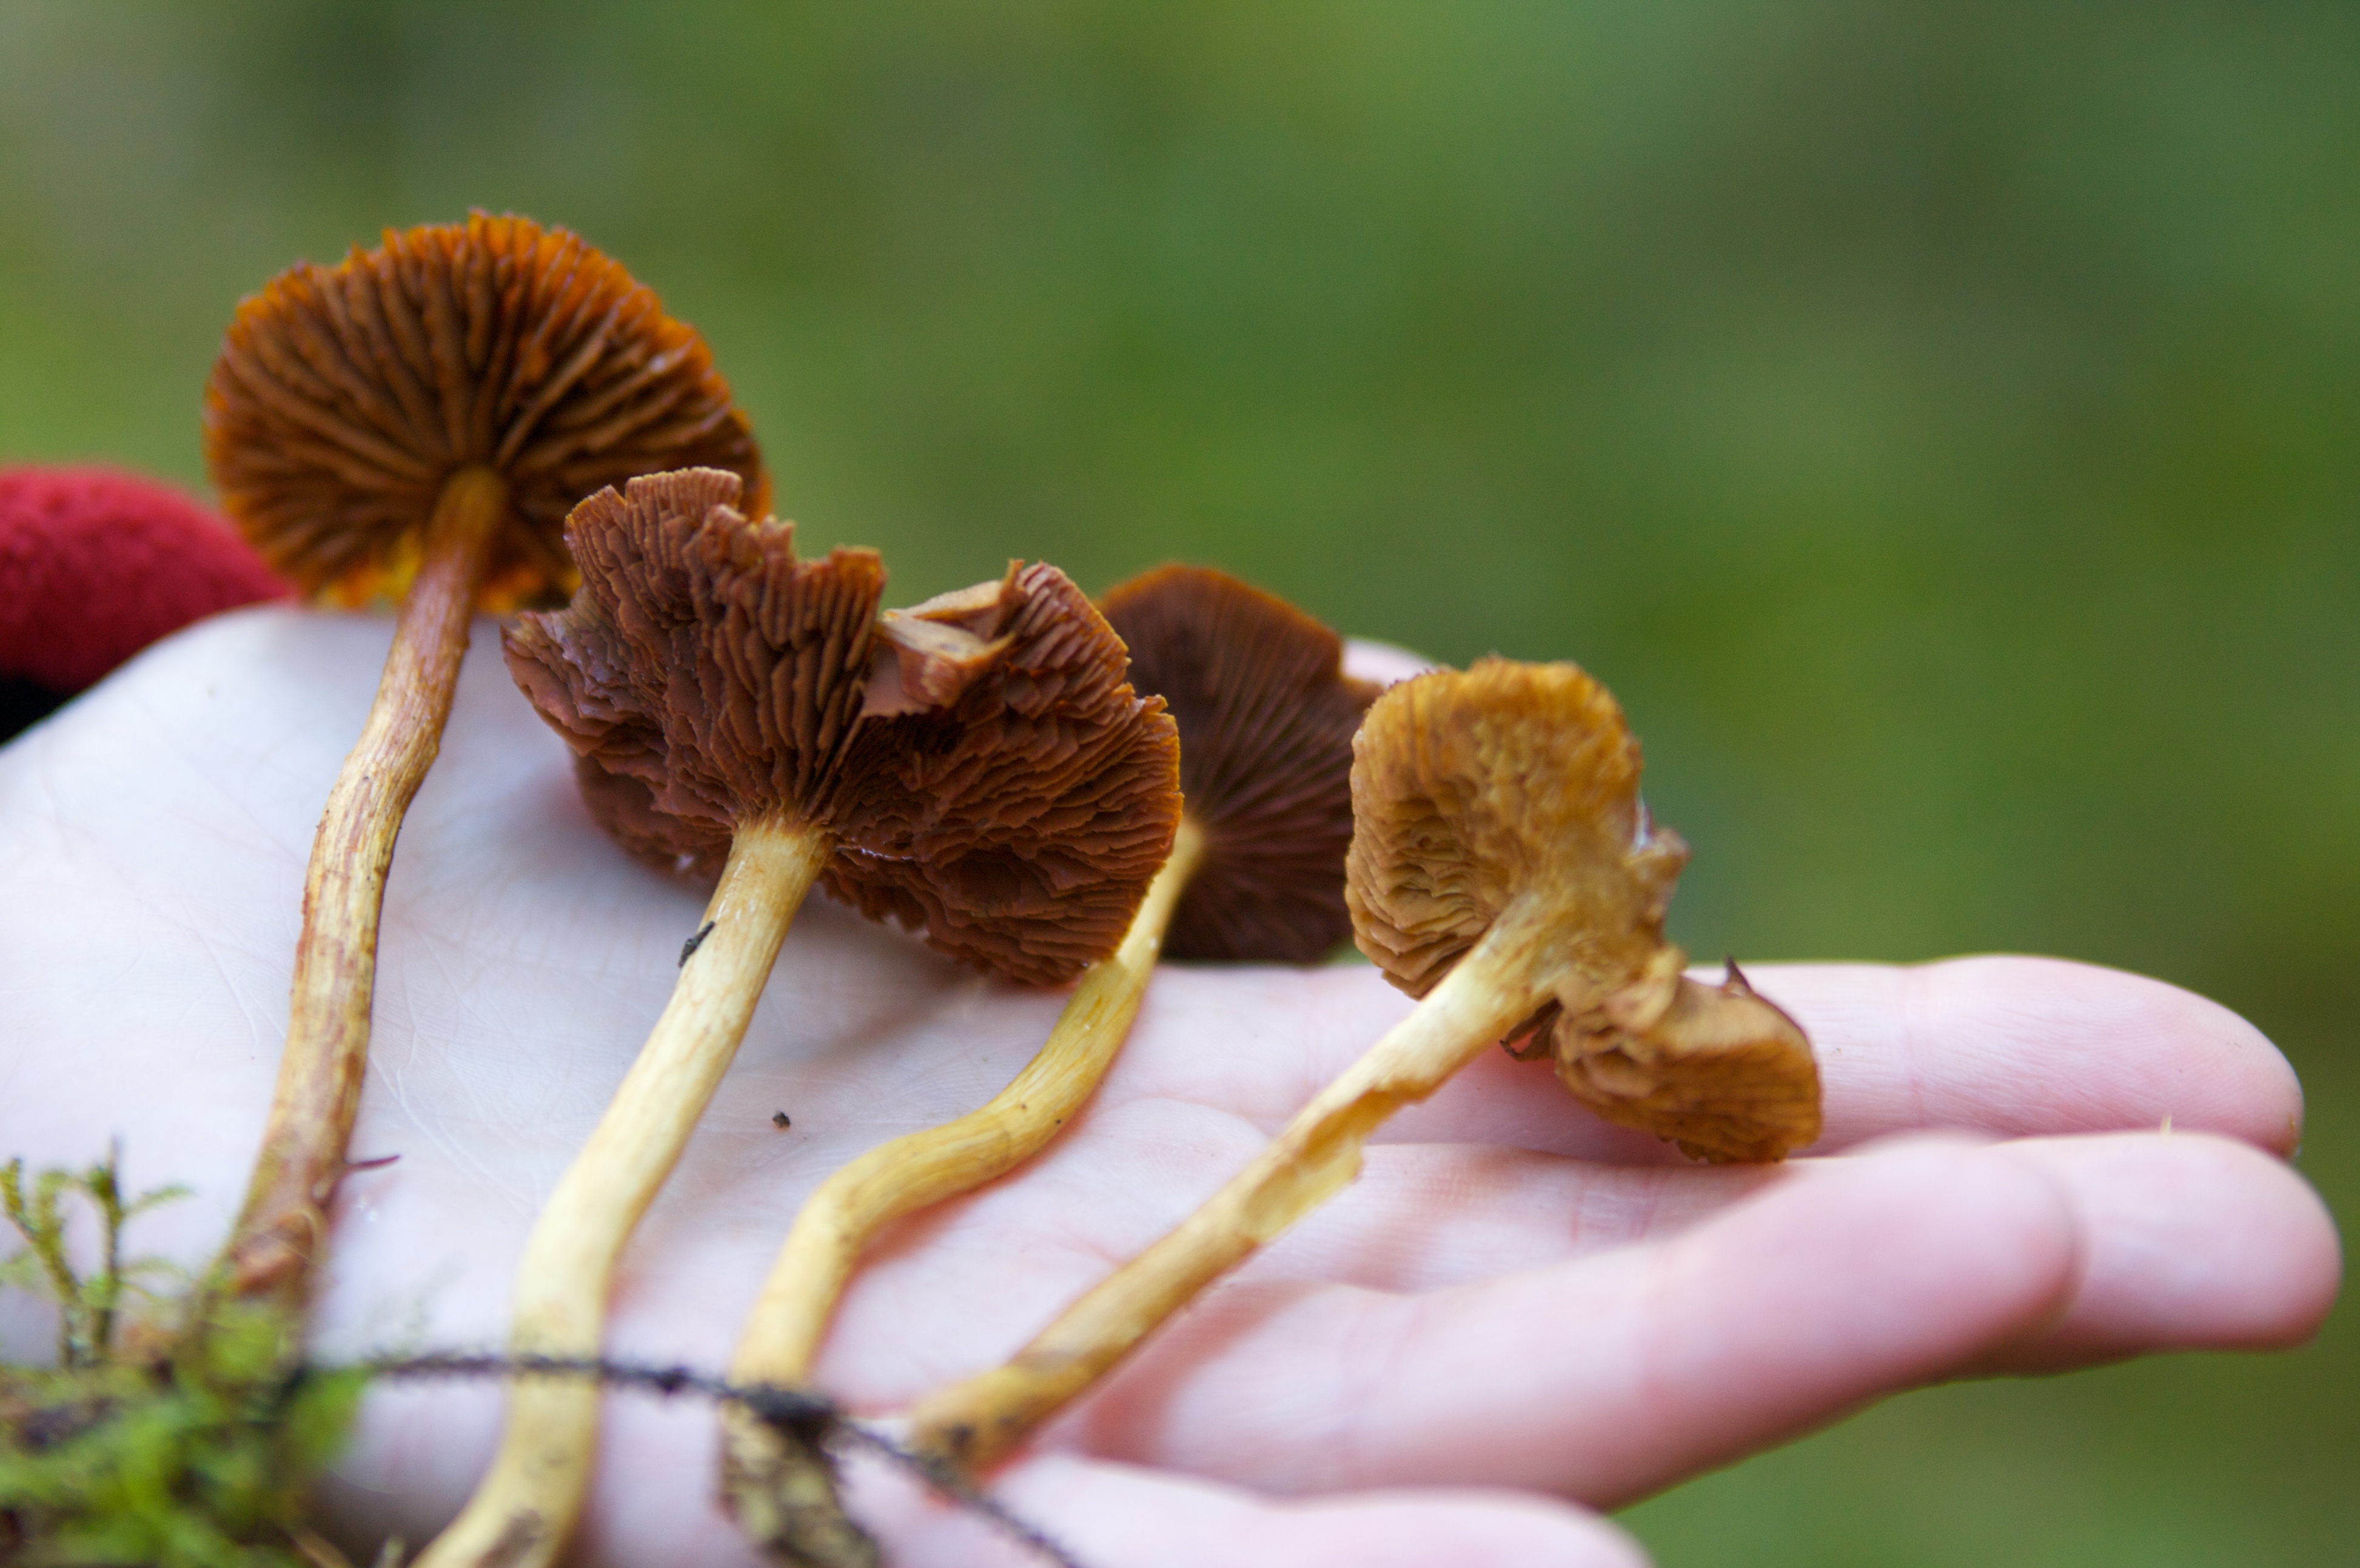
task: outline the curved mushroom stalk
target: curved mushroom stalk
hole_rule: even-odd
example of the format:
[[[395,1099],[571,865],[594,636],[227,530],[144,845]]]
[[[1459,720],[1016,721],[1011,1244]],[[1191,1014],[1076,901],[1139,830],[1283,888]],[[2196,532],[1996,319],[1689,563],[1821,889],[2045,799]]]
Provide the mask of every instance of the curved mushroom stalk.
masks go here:
[[[231,1290],[239,1295],[287,1294],[299,1300],[310,1262],[324,1249],[325,1196],[338,1180],[365,1074],[373,999],[374,964],[384,889],[401,822],[439,750],[486,566],[488,541],[504,521],[507,487],[490,470],[470,467],[451,477],[425,530],[419,569],[397,619],[394,639],[361,735],[331,789],[306,871],[303,925],[293,969],[287,1044],[243,1214],[225,1255]]]
[[[1359,945],[1421,1005],[1317,1095],[1251,1163],[1180,1225],[1085,1296],[1005,1365],[927,1398],[912,1414],[917,1451],[944,1463],[974,1467],[992,1462],[1103,1376],[1195,1294],[1353,1179],[1367,1136],[1400,1106],[1424,1099],[1491,1043],[1557,1029],[1584,1085],[1613,1052],[1662,1064],[1681,1052],[1765,1067],[1782,1083],[1766,1121],[1749,1120],[1742,1099],[1712,1100],[1706,1116],[1666,1117],[1701,1147],[1773,1159],[1817,1135],[1817,1079],[1807,1045],[1789,1019],[1749,993],[1703,991],[1679,976],[1680,954],[1662,939],[1662,916],[1688,851],[1677,836],[1650,823],[1638,800],[1639,753],[1611,695],[1578,668],[1489,661],[1407,681],[1379,698],[1356,740],[1348,896]]]
[[[796,822],[756,821],[740,827],[671,1000],[598,1125],[542,1208],[519,1265],[509,1350],[518,1356],[594,1357],[603,1342],[606,1301],[622,1248],[672,1169],[740,1043],[791,922],[836,845],[828,833]],[[602,1390],[578,1376],[520,1379],[511,1389],[501,1446],[469,1505],[418,1561],[421,1564],[539,1563],[552,1559],[588,1486]]]
[[[966,1117],[881,1144],[832,1175],[804,1204],[749,1316],[730,1367],[735,1382],[786,1387],[806,1384],[836,1303],[870,1240],[891,1221],[981,1186],[1032,1158],[1083,1107],[1120,1052],[1167,936],[1174,956],[1236,961],[1314,962],[1349,934],[1341,873],[1350,832],[1349,739],[1377,688],[1344,675],[1336,634],[1281,601],[1215,571],[1175,566],[1153,571],[1109,593],[1100,608],[1128,646],[1132,686],[1167,701],[1178,727],[1183,814],[1173,849],[1116,953],[1087,972],[1043,1048],[1001,1093]],[[748,1536],[784,1562],[858,1568],[875,1553],[840,1512],[826,1456],[740,1408],[725,1409],[723,1499]],[[925,689],[912,648],[957,649],[923,618],[906,636],[896,688]],[[954,594],[912,615],[952,619],[961,608]]]
[[[1184,819],[1168,858],[1116,953],[1086,972],[1045,1045],[995,1097],[965,1117],[880,1145],[833,1173],[805,1203],[772,1266],[734,1353],[728,1376],[735,1385],[784,1388],[804,1385],[838,1301],[870,1242],[890,1222],[983,1186],[1036,1154],[1090,1097],[1123,1043],[1142,1000],[1174,909],[1203,854],[1201,834]],[[816,1444],[736,1403],[722,1407],[722,1501],[747,1537],[776,1560],[803,1568],[868,1568],[879,1560],[875,1544],[842,1510],[832,1458]]]
[[[1137,1015],[1173,909],[1202,854],[1202,835],[1184,820],[1168,858],[1117,952],[1085,973],[1048,1042],[993,1099],[965,1117],[880,1145],[833,1173],[807,1201],[776,1259],[738,1345],[729,1372],[732,1382],[788,1387],[805,1378],[838,1300],[870,1237],[890,1222],[981,1186],[1037,1153],[1095,1090]]]
[[[839,549],[816,562],[795,558],[792,524],[741,517],[734,474],[694,470],[639,479],[582,503],[567,530],[583,584],[566,611],[524,616],[507,639],[511,672],[574,752],[587,805],[612,837],[665,868],[720,866],[721,880],[663,1018],[536,1225],[519,1268],[511,1345],[519,1354],[590,1356],[601,1346],[614,1266],[741,1042],[792,912],[813,883],[923,931],[929,943],[994,972],[1040,983],[1066,979],[1113,947],[1169,846],[1176,817],[1176,749],[1169,718],[1123,681],[1119,643],[1060,572],[1036,565],[956,596],[955,609],[880,616],[884,570],[873,551]],[[498,1455],[467,1507],[420,1560],[422,1565],[520,1568],[554,1560],[580,1513],[595,1460],[598,1390],[576,1379],[526,1381],[512,1391]]]
[[[255,1173],[224,1258],[232,1292],[300,1306],[325,1234],[325,1203],[342,1176],[367,1052],[378,916],[399,827],[438,749],[475,613],[568,590],[574,575],[558,534],[572,503],[603,485],[657,468],[711,462],[762,485],[759,456],[701,341],[619,267],[565,231],[476,212],[465,223],[414,228],[328,269],[300,263],[239,307],[205,391],[205,453],[225,508],[272,567],[311,594],[352,604],[388,595],[401,599],[392,648],[365,728],[333,786],[311,853],[282,1064]]]

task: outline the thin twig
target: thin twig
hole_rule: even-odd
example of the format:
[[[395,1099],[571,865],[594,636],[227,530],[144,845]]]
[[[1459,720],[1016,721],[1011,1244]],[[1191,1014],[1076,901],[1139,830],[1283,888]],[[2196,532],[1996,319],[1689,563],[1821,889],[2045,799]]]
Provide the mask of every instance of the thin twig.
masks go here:
[[[937,1494],[970,1510],[1056,1568],[1084,1568],[1077,1558],[1055,1541],[948,1466],[912,1452],[873,1427],[847,1417],[836,1402],[806,1390],[767,1384],[738,1384],[683,1366],[656,1367],[591,1357],[516,1355],[433,1354],[369,1359],[358,1368],[375,1377],[581,1377],[666,1398],[685,1392],[743,1405],[761,1421],[805,1438],[837,1436],[899,1464]]]

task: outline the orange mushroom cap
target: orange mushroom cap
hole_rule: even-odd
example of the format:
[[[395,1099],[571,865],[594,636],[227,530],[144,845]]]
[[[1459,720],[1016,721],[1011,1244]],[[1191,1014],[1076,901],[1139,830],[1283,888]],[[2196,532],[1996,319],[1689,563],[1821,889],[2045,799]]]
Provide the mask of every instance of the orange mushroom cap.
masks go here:
[[[578,580],[562,545],[565,517],[585,495],[638,474],[697,464],[736,472],[761,511],[768,484],[751,432],[695,330],[664,314],[655,293],[570,231],[476,212],[464,223],[387,232],[377,249],[353,251],[334,267],[298,262],[238,307],[205,389],[203,451],[224,508],[273,568],[310,593],[350,604],[404,593],[416,565],[417,537],[452,474],[478,464],[497,472],[508,485],[508,525],[496,540],[479,602],[488,610],[561,600]]]

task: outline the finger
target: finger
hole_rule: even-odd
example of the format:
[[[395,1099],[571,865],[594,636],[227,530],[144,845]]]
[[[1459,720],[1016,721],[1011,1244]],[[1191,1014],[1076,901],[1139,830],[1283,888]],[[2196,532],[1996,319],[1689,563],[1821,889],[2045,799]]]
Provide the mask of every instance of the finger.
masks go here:
[[[1185,1184],[1145,1146],[1131,1152],[1167,1180],[1130,1184],[1091,1181],[1089,1162],[1080,1159],[905,1222],[868,1256],[844,1299],[817,1369],[822,1384],[869,1411],[898,1410],[931,1388],[993,1364],[1185,1216],[1195,1197],[1251,1153],[1251,1147],[1228,1147],[1233,1160],[1189,1160]],[[1438,1144],[1372,1149],[1361,1179],[1242,1266],[1230,1289],[1338,1286],[1386,1292],[1433,1291],[1679,1234],[1786,1172],[1775,1168],[1630,1169],[1515,1150]],[[728,1279],[727,1259],[713,1258],[694,1269],[707,1281]],[[673,1333],[697,1303],[681,1301],[662,1322]]]
[[[1617,1166],[1511,1149],[1463,1145],[1391,1145],[1371,1149],[1362,1175],[1348,1191],[1316,1212],[1251,1265],[1254,1279],[1324,1281],[1392,1292],[1431,1291],[1678,1236],[1749,1196],[1803,1170],[1801,1166]]]
[[[2300,1084],[2289,1064],[2262,1033],[2226,1007],[2161,981],[2098,966],[2036,957],[1992,956],[1917,966],[1779,965],[1765,989],[1806,1023],[1827,1079],[1827,1122],[1819,1149],[1840,1149],[1894,1132],[1926,1127],[1970,1128],[2012,1136],[2176,1127],[2221,1133],[2284,1154],[2300,1141],[2302,1108]]]
[[[1306,1500],[1273,1498],[1208,1482],[1065,1456],[1048,1456],[1015,1465],[993,1482],[994,1496],[1089,1568],[1644,1568],[1645,1554],[1622,1532],[1590,1513],[1547,1499],[1502,1491],[1404,1489]],[[1043,1562],[967,1512],[904,1496],[881,1511],[872,1493],[861,1498],[864,1516],[877,1519],[890,1561],[909,1568],[1032,1568]]]
[[[2201,997],[2142,977],[2051,960],[1963,960],[1911,970],[1865,965],[1765,968],[1760,985],[1812,1015],[1826,1073],[1832,1143],[1849,1143],[1889,1121],[2003,1132],[2098,1127],[2216,1124],[2256,1140],[2300,1115],[2300,1092],[2277,1052],[2241,1019]],[[857,1364],[880,1364],[872,1331],[907,1319],[903,1302],[952,1270],[1027,1324],[1044,1322],[1083,1288],[1168,1229],[1256,1151],[1321,1062],[1295,1010],[1349,1011],[1349,975],[1330,972],[1291,988],[1251,975],[1227,988],[1193,975],[1164,996],[1196,1025],[1194,1051],[1163,1049],[1131,1069],[1131,1093],[1110,1090],[1087,1120],[1087,1134],[1054,1149],[1019,1183],[939,1216],[926,1238],[950,1244],[916,1269],[901,1256],[879,1258],[848,1306],[843,1349]],[[1362,1181],[1253,1265],[1247,1278],[1262,1283],[1324,1279],[1379,1290],[1426,1290],[1675,1233],[1751,1190],[1758,1173],[1643,1165],[1567,1098],[1546,1068],[1489,1054],[1426,1106],[1400,1115],[1381,1136],[1458,1140],[1375,1148]],[[1028,1266],[1020,1282],[993,1286],[1004,1236],[1023,1235]],[[1193,1103],[1226,1075],[1240,1084],[1237,1108]],[[956,1376],[966,1345],[940,1344],[937,1367]],[[1554,1142],[1577,1160],[1525,1152]],[[2286,1267],[2306,1268],[2311,1247],[2286,1255]],[[906,1391],[880,1386],[862,1394],[891,1401]],[[976,1322],[962,1341],[995,1332]]]
[[[1204,1302],[1049,1438],[1054,1444],[1287,1490],[1328,1490],[1419,1481],[1540,1487],[1601,1504],[1624,1499],[1829,1420],[1867,1399],[1950,1374],[2061,1311],[2078,1277],[2075,1214],[2053,1180],[2031,1163],[1955,1144],[1920,1140],[1827,1163],[1773,1186],[1677,1238],[1424,1296],[1285,1285],[1226,1289]]]
[[[2283,1153],[2300,1140],[2300,1086],[2281,1055],[2253,1026],[2213,1002],[2156,980],[2094,966],[2041,958],[1990,957],[1920,965],[1764,965],[1747,972],[1759,991],[1795,1015],[1812,1039],[1822,1079],[1826,1122],[1818,1152],[1837,1150],[1898,1131],[1951,1129],[2015,1136],[2176,1127],[2216,1132]],[[1268,1135],[1412,1006],[1365,971],[1196,970],[1160,975],[1125,1055],[1101,1094],[1106,1106],[1164,1099],[1233,1109]],[[1479,1058],[1426,1104],[1404,1110],[1377,1135],[1384,1140],[1502,1143],[1589,1159],[1677,1162],[1656,1139],[1605,1126],[1569,1101],[1545,1062],[1522,1063],[1492,1051]]]
[[[2342,1258],[2334,1222],[2316,1192],[2288,1166],[2246,1146],[2219,1138],[2174,1133],[2027,1140],[2005,1147],[2007,1155],[2045,1171],[2062,1186],[2078,1214],[2083,1242],[2081,1275],[2071,1305],[2060,1319],[1998,1350],[1986,1370],[2046,1371],[2163,1350],[2281,1348],[2301,1344],[2318,1331],[2340,1289]]]
[[[2300,1344],[2314,1333],[2340,1288],[2342,1255],[2333,1219],[2314,1190],[2281,1160],[2219,1136],[2175,1132],[2028,1138],[2002,1146],[2056,1179],[2075,1208],[2084,1257],[2072,1304],[2062,1319],[2010,1353],[2010,1369],[2042,1369],[2169,1349],[2267,1349]],[[1387,1291],[1431,1290],[1677,1235],[1783,1176],[1811,1176],[1815,1166],[1617,1169],[1520,1151],[1448,1146],[1396,1146],[1374,1150],[1360,1181],[1256,1261],[1251,1279],[1328,1281]]]
[[[2333,1223],[2312,1192],[2279,1161],[2231,1139],[2175,1134],[2031,1140],[1947,1154],[1961,1169],[1918,1172],[1922,1183],[1957,1199],[1998,1163],[2017,1162],[2045,1174],[2077,1222],[2049,1296],[2035,1276],[1977,1304],[1968,1322],[1939,1320],[1962,1305],[1939,1275],[1902,1281],[1908,1290],[1870,1300],[1879,1281],[1850,1275],[1858,1293],[1819,1323],[1821,1338],[1880,1352],[1882,1383],[1790,1388],[1785,1410],[1739,1410],[1741,1439],[1704,1420],[1688,1433],[1653,1432],[1653,1463],[1622,1475],[1536,1473],[1480,1478],[1575,1487],[1598,1499],[1642,1492],[1884,1391],[1971,1371],[2038,1370],[2160,1349],[2256,1348],[2296,1343],[2314,1333],[2333,1301],[2341,1267]],[[1211,1303],[1158,1355],[1208,1361],[1188,1377],[1213,1385],[1167,1400],[1165,1438],[1143,1434],[1144,1410],[1076,1424],[1051,1440],[1105,1443],[1182,1463],[1189,1404],[1200,1406],[1225,1454],[1221,1474],[1285,1488],[1370,1484],[1367,1465],[1388,1455],[1406,1474],[1459,1475],[1471,1451],[1438,1455],[1426,1443],[1453,1444],[1452,1421],[1491,1429],[1545,1403],[1588,1415],[1620,1457],[1674,1399],[1600,1400],[1594,1385],[1568,1392],[1536,1388],[1529,1368],[1513,1368],[1505,1389],[1424,1348],[1441,1333],[1479,1347],[1496,1333],[1498,1302],[1434,1308],[1440,1323],[1376,1324],[1367,1295],[1314,1290],[1294,1269]],[[1531,1314],[1559,1326],[1557,1354],[1618,1357],[1625,1349],[1596,1324],[1612,1319],[1613,1281],[1596,1282]],[[1406,1424],[1416,1442],[1369,1443],[1351,1469],[1320,1470],[1316,1457],[1349,1451],[1349,1436],[1317,1419],[1382,1379],[1388,1396],[1336,1420],[1361,1432]],[[1864,1173],[1907,1205],[1913,1192],[1892,1150],[1794,1168],[1794,1181],[1856,1181]],[[1748,1315],[1809,1322],[1768,1269],[1742,1288],[1721,1292],[1711,1273],[1689,1275],[1696,1294],[1724,1295]],[[1875,1334],[1854,1333],[1863,1308],[1937,1338],[1899,1365]],[[1727,1380],[1757,1395],[1781,1373],[1791,1379],[1804,1358],[1757,1345],[1772,1372],[1737,1368]],[[1529,1424],[1501,1435],[1509,1449],[1565,1452],[1565,1433]],[[1907,1224],[1906,1241],[1957,1233],[1954,1217],[1931,1205]],[[1418,1391],[1391,1387],[1402,1368],[1422,1369],[1427,1403],[1406,1412],[1388,1406]],[[1727,1323],[1661,1324],[1663,1337],[1732,1341]],[[1775,1230],[1753,1239],[1784,1264],[1820,1266],[1811,1250],[1782,1247]],[[1947,1261],[1969,1287],[1990,1289],[1994,1281],[1972,1251]],[[1982,1253],[2008,1260],[2007,1227],[1976,1203],[1988,1234]],[[1856,1212],[1847,1227],[1859,1251],[1882,1253],[1887,1240]],[[1976,1327],[2014,1317],[2028,1326],[1975,1349]],[[1652,1187],[1675,1172],[1611,1172],[1615,1186]],[[1418,1303],[1381,1297],[1375,1310],[1418,1320]],[[1693,1241],[1723,1252],[1731,1238],[1699,1234]],[[1104,1397],[1111,1404],[1137,1392],[1120,1383]],[[1819,1214],[1819,1227],[1845,1225],[1840,1215]],[[1700,1380],[1695,1368],[1661,1395]]]

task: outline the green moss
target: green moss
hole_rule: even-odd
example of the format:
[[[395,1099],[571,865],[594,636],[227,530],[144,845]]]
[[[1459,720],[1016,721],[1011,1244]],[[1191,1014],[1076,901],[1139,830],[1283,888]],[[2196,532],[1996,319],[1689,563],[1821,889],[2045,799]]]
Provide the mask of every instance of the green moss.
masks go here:
[[[4,1266],[0,1279],[42,1292],[60,1313],[59,1364],[52,1367],[0,1367],[0,1558],[30,1565],[139,1564],[160,1568],[288,1568],[339,1561],[301,1522],[305,1490],[346,1432],[366,1376],[358,1371],[307,1372],[300,1367],[300,1320],[281,1307],[231,1301],[192,1280],[167,1297],[142,1282],[172,1272],[160,1265],[120,1260],[120,1229],[132,1215],[180,1194],[171,1189],[124,1201],[112,1160],[81,1172],[47,1172],[27,1192],[19,1161],[0,1170],[0,1203],[27,1245]],[[68,1241],[67,1198],[79,1198],[98,1222],[97,1261],[86,1273],[74,1268]]]

